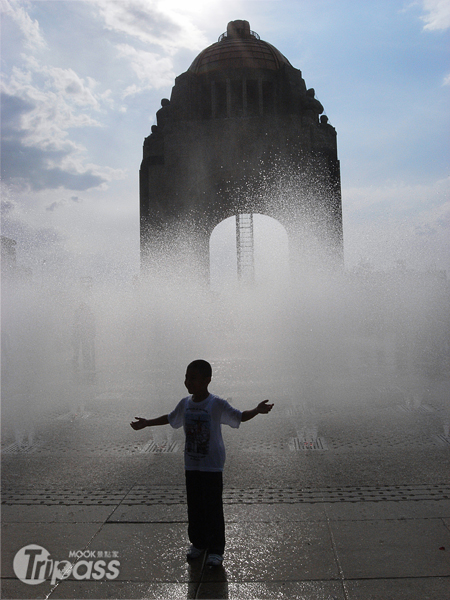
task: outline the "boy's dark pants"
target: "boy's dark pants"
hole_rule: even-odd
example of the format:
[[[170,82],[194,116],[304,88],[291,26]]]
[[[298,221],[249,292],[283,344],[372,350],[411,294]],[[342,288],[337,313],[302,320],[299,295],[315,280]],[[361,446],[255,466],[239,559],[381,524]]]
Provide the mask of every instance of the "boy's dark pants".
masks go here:
[[[223,555],[225,544],[225,528],[222,499],[223,485],[222,472],[212,472],[190,471],[186,470],[186,483],[188,514],[188,534],[190,542],[198,549],[209,549],[210,553]]]

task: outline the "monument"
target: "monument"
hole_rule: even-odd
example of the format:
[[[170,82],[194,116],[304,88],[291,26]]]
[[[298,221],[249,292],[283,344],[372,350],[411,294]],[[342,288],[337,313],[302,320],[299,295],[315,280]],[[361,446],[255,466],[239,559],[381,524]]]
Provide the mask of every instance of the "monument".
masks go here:
[[[187,71],[176,78],[170,99],[163,99],[156,115],[157,122],[144,142],[140,176],[141,267],[164,266],[165,256],[178,257],[198,266],[207,279],[209,271],[209,242],[213,229],[226,218],[236,216],[238,273],[252,268],[253,214],[259,213],[274,218],[284,226],[288,235],[291,273],[293,277],[314,265],[327,264],[333,268],[343,264],[343,244],[340,174],[335,128],[329,124],[313,89],[307,89],[301,71],[291,65],[286,57],[252,31],[247,21],[238,20],[229,23],[225,34],[197,56]]]

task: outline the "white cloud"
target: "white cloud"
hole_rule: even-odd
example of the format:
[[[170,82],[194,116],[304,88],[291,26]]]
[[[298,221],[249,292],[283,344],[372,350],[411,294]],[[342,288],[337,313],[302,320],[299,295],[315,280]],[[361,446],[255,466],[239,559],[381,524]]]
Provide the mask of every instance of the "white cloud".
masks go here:
[[[39,23],[35,20],[33,20],[17,0],[1,0],[1,12],[5,15],[10,17],[16,24],[19,28],[25,40],[25,47],[33,49],[46,47],[45,41],[40,31]]]
[[[127,44],[121,44],[116,47],[120,56],[126,58],[130,61],[132,68],[143,87],[139,87],[135,84],[128,87],[124,93],[124,97],[141,91],[144,89],[156,89],[172,86],[176,75],[173,69],[172,59],[158,54],[139,50]]]
[[[423,0],[423,8],[427,14],[421,19],[426,23],[423,29],[430,30],[444,30],[450,28],[450,4],[449,0]]]
[[[445,76],[443,81],[443,85],[446,86],[446,85],[450,85],[450,74],[449,74]]]
[[[96,82],[89,76],[85,81],[81,78],[71,69],[65,69],[54,67],[44,67],[40,69],[35,69],[48,77],[53,82],[53,86],[59,94],[78,106],[89,106],[95,109],[99,109],[99,103],[93,92],[93,88],[96,86]]]
[[[108,0],[100,0],[94,4],[103,21],[105,28],[119,35],[124,41],[115,45],[120,56],[129,60],[132,69],[137,78],[137,82],[131,83],[125,90],[123,97],[130,96],[146,90],[172,86],[176,74],[174,68],[174,55],[181,50],[201,50],[210,42],[194,23],[193,15],[200,9],[201,2],[178,2],[174,0],[124,0],[120,2],[112,2]]]
[[[102,124],[90,115],[90,110],[98,111],[101,107],[100,97],[96,96],[94,79],[89,78],[85,81],[72,70],[45,66],[41,66],[35,58],[28,57],[24,68],[13,67],[10,78],[2,82],[2,100],[3,172],[6,179],[22,187],[28,185],[35,189],[66,187],[70,189],[79,190],[100,186],[120,175],[119,171],[86,163],[84,146],[70,139],[68,133],[71,128],[98,127]]]
[[[108,0],[99,0],[95,4],[104,20],[105,26],[109,30],[125,34],[148,45],[156,45],[171,54],[182,48],[193,50],[203,48],[207,41],[202,33],[193,23],[191,18],[171,5],[171,2],[155,0],[124,0],[120,2],[112,2]]]
[[[89,91],[83,87],[82,82],[71,70],[55,69],[44,67],[40,68],[36,62],[33,70],[20,69],[14,66],[10,80],[3,83],[3,92],[28,103],[30,109],[22,113],[20,121],[20,127],[28,144],[59,150],[71,145],[75,148],[75,144],[67,139],[67,129],[76,127],[97,126],[101,124],[87,113],[74,110],[72,104],[92,106],[92,102],[96,104]],[[40,83],[35,81],[35,74],[44,75],[44,82]],[[67,88],[72,86],[73,94],[68,93]]]

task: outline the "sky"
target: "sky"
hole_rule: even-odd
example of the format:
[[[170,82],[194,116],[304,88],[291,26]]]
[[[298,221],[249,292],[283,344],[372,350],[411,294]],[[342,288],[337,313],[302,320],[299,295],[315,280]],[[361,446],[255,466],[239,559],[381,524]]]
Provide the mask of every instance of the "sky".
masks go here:
[[[17,260],[37,271],[65,265],[81,275],[137,273],[139,269],[139,195],[138,176],[144,138],[148,136],[162,98],[169,98],[175,77],[187,70],[198,53],[218,39],[230,20],[246,19],[262,39],[277,47],[302,74],[308,88],[313,87],[337,133],[341,169],[346,269],[365,268],[387,271],[401,264],[411,269],[446,269],[450,274],[450,159],[450,67],[449,54],[450,0],[268,0],[120,0],[1,0],[2,69],[2,234],[17,240]],[[214,234],[219,259],[233,241],[224,227]],[[272,233],[276,242],[279,229],[265,222],[258,226],[260,238]]]

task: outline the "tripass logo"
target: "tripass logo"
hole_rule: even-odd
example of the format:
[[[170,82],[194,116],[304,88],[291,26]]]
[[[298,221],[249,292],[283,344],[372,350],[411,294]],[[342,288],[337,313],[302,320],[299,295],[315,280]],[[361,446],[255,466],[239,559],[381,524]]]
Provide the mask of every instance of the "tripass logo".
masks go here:
[[[115,579],[119,574],[120,561],[118,559],[118,551],[103,551],[87,550],[69,551],[69,557],[73,560],[54,560],[46,549],[36,544],[30,544],[20,549],[14,557],[13,568],[18,579],[24,583],[32,585],[40,584],[47,580],[54,584],[59,580],[66,579],[71,575],[78,580],[85,580],[89,579],[100,580],[106,577],[109,580]]]

